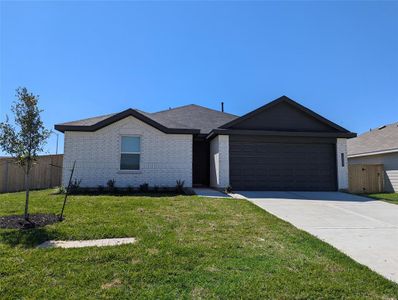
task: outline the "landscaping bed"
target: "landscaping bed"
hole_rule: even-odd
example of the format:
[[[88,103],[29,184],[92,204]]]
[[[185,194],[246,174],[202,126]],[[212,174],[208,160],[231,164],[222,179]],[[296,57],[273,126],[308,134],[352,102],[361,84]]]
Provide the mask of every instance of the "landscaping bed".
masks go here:
[[[60,221],[60,218],[54,214],[43,214],[37,213],[39,214],[30,214],[28,220],[25,220],[24,215],[20,215],[0,216],[0,228],[13,229],[28,229],[46,226],[47,225],[53,224]]]
[[[207,299],[211,298],[240,299],[398,299],[398,286],[354,261],[331,246],[271,215],[246,200],[204,198],[193,196],[148,195],[144,196],[69,196],[65,211],[65,221],[30,230],[0,229],[0,294],[2,298],[55,299],[63,298],[86,299],[112,298],[117,299]],[[134,244],[111,247],[95,247],[71,249],[36,249],[37,245],[48,240],[85,240],[110,238],[135,237],[139,242]],[[54,195],[52,190],[31,192],[31,214],[42,213],[59,213],[63,199],[63,195]],[[24,193],[0,194],[0,216],[20,214],[24,204]]]

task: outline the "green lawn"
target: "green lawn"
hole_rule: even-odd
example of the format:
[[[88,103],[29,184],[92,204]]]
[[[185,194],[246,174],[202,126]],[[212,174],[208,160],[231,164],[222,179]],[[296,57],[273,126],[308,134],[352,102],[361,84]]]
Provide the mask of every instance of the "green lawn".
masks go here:
[[[65,298],[84,299],[110,298],[123,299],[146,298],[169,299],[181,298],[206,299],[210,298],[279,299],[398,299],[398,286],[355,262],[332,247],[265,212],[247,201],[226,199],[208,199],[191,196],[164,197],[124,196],[72,196],[66,206],[66,221],[45,228],[22,231],[0,229],[0,298],[56,299]],[[99,248],[61,249],[34,249],[35,245],[47,239],[93,239],[111,237],[138,237],[138,244]],[[52,195],[50,190],[31,193],[31,212],[59,212],[62,200],[62,195]],[[23,211],[24,193],[0,194],[0,215],[19,214]]]
[[[398,204],[398,193],[380,193],[376,194],[367,194],[366,196],[376,199],[385,201],[391,203]]]

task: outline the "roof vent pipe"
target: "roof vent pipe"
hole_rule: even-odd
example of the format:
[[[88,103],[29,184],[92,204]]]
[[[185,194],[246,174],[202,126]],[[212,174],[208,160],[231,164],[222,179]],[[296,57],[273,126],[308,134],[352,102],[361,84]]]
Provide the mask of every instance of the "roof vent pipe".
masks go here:
[[[224,102],[221,102],[221,111],[224,112]]]

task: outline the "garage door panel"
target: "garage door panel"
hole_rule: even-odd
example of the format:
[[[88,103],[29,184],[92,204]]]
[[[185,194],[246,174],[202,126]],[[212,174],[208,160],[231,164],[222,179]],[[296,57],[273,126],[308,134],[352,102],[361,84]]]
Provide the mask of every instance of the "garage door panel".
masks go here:
[[[336,167],[335,144],[331,140],[324,141],[304,138],[300,139],[278,141],[275,137],[270,141],[269,137],[259,136],[230,136],[230,183],[234,189],[259,190],[336,190]]]

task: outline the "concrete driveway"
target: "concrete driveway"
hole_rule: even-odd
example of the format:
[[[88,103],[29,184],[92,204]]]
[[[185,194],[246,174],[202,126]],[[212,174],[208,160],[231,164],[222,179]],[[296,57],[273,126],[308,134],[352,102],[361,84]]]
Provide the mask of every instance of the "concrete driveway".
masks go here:
[[[236,192],[263,209],[280,218],[332,245],[358,262],[367,266],[390,280],[398,282],[398,205],[391,204],[345,193],[333,192]]]

